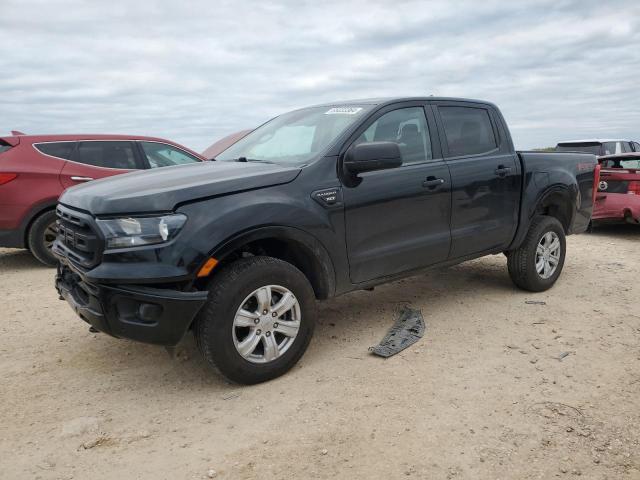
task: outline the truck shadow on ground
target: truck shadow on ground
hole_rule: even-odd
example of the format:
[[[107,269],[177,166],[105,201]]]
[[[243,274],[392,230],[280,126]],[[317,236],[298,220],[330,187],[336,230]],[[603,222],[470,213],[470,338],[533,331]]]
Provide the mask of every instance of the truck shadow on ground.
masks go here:
[[[11,270],[17,271],[36,270],[47,270],[48,268],[35,259],[28,250],[18,249],[2,249],[0,252],[0,270],[4,271]],[[53,272],[55,270],[49,269]]]
[[[378,287],[373,291],[358,291],[319,303],[317,323],[313,341],[303,359],[305,365],[330,361],[345,341],[358,350],[358,355],[367,356],[370,339],[382,337],[395,321],[398,312],[403,305],[412,305],[415,309],[428,304],[431,311],[449,308],[453,305],[465,302],[481,301],[488,295],[509,291],[516,292],[508,277],[505,261],[488,263],[471,262],[444,269],[434,269],[421,274]],[[152,389],[164,384],[169,390],[176,387],[207,391],[219,391],[236,390],[242,386],[230,383],[202,359],[194,341],[193,335],[189,333],[175,351],[176,355],[172,358],[161,347],[114,339],[102,334],[95,335],[95,342],[78,338],[77,360],[84,357],[86,361],[82,367],[87,375],[108,375],[111,383],[115,381],[121,385],[117,388]],[[367,339],[354,332],[366,329],[371,333]]]

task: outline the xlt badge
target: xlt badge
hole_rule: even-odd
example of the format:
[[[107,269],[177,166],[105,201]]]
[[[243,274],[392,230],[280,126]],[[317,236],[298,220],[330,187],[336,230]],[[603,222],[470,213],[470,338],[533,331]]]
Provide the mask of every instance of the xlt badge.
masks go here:
[[[341,188],[337,187],[315,191],[310,196],[321,205],[325,207],[333,207],[342,205],[342,193]]]

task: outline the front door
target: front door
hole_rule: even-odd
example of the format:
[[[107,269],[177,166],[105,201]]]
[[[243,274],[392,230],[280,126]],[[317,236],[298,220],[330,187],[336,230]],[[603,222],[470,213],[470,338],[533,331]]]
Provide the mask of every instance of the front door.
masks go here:
[[[399,106],[388,107],[366,125],[356,142],[393,141],[399,144],[403,162],[402,167],[360,174],[362,181],[355,187],[343,189],[345,211],[347,246],[350,268],[350,278],[353,283],[360,283],[437,263],[447,258],[450,245],[450,233],[449,228],[451,199],[449,169],[441,158],[439,146],[433,149],[431,131],[435,131],[432,115],[428,123],[423,105],[412,103]]]

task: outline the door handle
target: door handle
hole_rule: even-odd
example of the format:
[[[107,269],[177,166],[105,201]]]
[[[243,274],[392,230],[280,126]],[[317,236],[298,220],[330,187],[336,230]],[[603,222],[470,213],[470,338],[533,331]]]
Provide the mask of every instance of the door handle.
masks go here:
[[[500,177],[504,177],[508,175],[511,171],[511,167],[506,167],[503,165],[499,165],[497,169],[494,171],[496,175]]]
[[[444,184],[444,179],[431,176],[429,176],[424,182],[423,180],[422,186],[426,188],[433,189],[443,184]]]
[[[82,182],[91,181],[95,179],[91,177],[73,176],[71,178],[72,181]]]

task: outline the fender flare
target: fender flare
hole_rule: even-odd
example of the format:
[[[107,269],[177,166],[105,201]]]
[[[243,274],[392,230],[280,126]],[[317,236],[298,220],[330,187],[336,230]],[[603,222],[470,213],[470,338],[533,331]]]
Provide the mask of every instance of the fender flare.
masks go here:
[[[575,196],[572,193],[571,188],[575,185],[568,185],[557,184],[551,186],[544,190],[536,201],[529,213],[529,220],[533,217],[538,209],[547,199],[553,195],[559,195],[569,204],[569,215],[565,228],[568,234],[573,223],[577,208]],[[579,196],[579,190],[575,189]]]
[[[295,242],[305,250],[313,266],[313,270],[317,275],[317,293],[318,298],[329,298],[335,294],[336,282],[334,263],[326,248],[316,237],[305,231],[294,227],[273,225],[258,227],[236,234],[222,242],[210,252],[209,256],[221,261],[228,255],[244,245],[257,241],[271,238],[281,240]]]
[[[566,230],[568,235],[570,227],[573,223],[576,212],[576,207],[574,198],[572,197],[571,186],[560,184],[556,184],[545,187],[531,203],[523,207],[519,218],[520,223],[515,237],[507,250],[512,250],[519,247],[527,234],[532,219],[535,215],[539,208],[550,196],[558,194],[565,198],[570,205],[570,216],[567,220]]]

